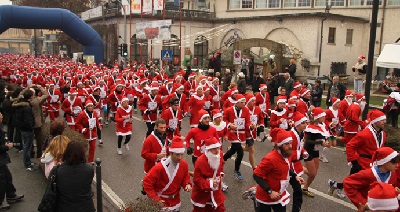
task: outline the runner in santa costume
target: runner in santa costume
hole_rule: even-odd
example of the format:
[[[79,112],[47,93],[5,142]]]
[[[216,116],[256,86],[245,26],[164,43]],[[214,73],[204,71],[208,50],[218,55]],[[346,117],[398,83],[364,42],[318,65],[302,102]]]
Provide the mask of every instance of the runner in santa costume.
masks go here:
[[[193,212],[222,212],[226,210],[224,203],[226,198],[223,193],[221,188],[221,184],[223,180],[224,174],[223,168],[224,162],[221,156],[222,154],[220,150],[221,145],[218,139],[214,137],[211,137],[205,140],[205,153],[200,156],[197,161],[194,168],[193,189],[191,197],[191,201],[194,207]]]
[[[187,115],[188,109],[187,105],[186,96],[184,93],[184,90],[183,85],[180,85],[175,91],[175,92],[169,95],[164,99],[162,103],[163,105],[163,109],[168,109],[166,108],[170,107],[170,99],[173,98],[177,98],[179,101],[179,106],[183,115]]]
[[[134,95],[135,97],[136,92],[134,88],[132,83],[127,83],[125,88],[124,86],[124,91],[126,96],[129,100],[129,105],[133,105],[134,99]]]
[[[190,178],[188,171],[188,163],[183,160],[183,155],[185,151],[184,145],[182,140],[177,136],[175,136],[172,141],[171,145],[169,149],[170,155],[152,168],[146,175],[143,180],[144,191],[145,191],[148,197],[155,201],[163,204],[163,209],[167,209],[169,211],[180,211],[181,202],[180,197],[180,191],[182,187],[186,192],[190,192],[192,189]]]
[[[258,211],[265,211],[286,212],[286,206],[290,201],[290,193],[286,190],[289,184],[290,178],[295,178],[299,183],[303,183],[303,179],[290,169],[290,165],[292,152],[292,138],[289,132],[283,129],[277,128],[271,130],[271,140],[275,145],[275,149],[265,156],[257,167],[253,172],[253,179],[257,182],[256,195],[256,199],[258,207]]]
[[[132,112],[132,106],[129,105],[129,99],[125,97],[123,97],[121,101],[121,105],[118,106],[117,111],[115,115],[116,129],[116,134],[118,138],[118,145],[117,152],[120,156],[122,153],[121,145],[122,145],[123,136],[125,136],[125,140],[124,144],[127,151],[129,151],[129,146],[128,144],[131,138],[132,130],[132,123],[133,119]]]
[[[246,101],[245,97],[241,94],[237,94],[236,97],[237,101],[235,105],[231,107],[224,111],[223,119],[227,124],[228,130],[227,134],[228,140],[231,144],[231,148],[224,154],[224,160],[226,161],[233,155],[237,152],[237,157],[235,160],[235,170],[234,174],[237,179],[244,180],[240,172],[240,167],[242,159],[244,154],[243,151],[242,144],[245,144],[246,140],[246,135],[250,134],[250,130],[256,129],[256,125],[251,123],[250,119],[250,115],[249,108],[245,107]]]
[[[293,117],[296,111],[297,104],[296,103],[294,99],[288,99],[286,110],[287,110],[286,114],[290,129],[292,126],[293,128],[294,120],[293,122],[294,117]]]
[[[346,120],[343,127],[344,131],[344,142],[345,144],[349,142],[352,138],[356,136],[356,134],[366,127],[366,123],[360,119],[362,112],[365,107],[366,101],[365,96],[361,94],[356,94],[356,102],[354,102],[347,108],[346,113]]]
[[[282,97],[278,97],[277,100],[277,106],[275,106],[274,110],[271,110],[270,125],[271,130],[275,128],[281,128],[286,130],[289,129],[289,124],[287,119],[286,100],[286,99]]]
[[[259,87],[260,92],[256,94],[255,99],[256,97],[256,106],[260,107],[260,108],[264,115],[264,123],[267,123],[267,119],[269,116],[268,111],[271,109],[270,104],[270,96],[268,92],[267,91],[267,85],[263,84],[260,84],[260,89]]]
[[[183,118],[182,113],[179,107],[179,101],[177,98],[174,98],[170,99],[170,105],[172,106],[167,109],[164,109],[161,115],[161,118],[165,120],[167,125],[167,139],[172,140],[174,136],[181,136],[180,129],[180,125],[181,121]]]
[[[368,117],[370,118],[370,122],[366,128],[360,132],[351,140],[347,143],[346,147],[347,161],[352,165],[350,174],[356,173],[361,170],[369,168],[371,162],[372,156],[377,149],[383,147],[386,141],[386,133],[383,131],[384,125],[386,122],[386,117],[384,113],[379,110],[373,110],[368,113]]]
[[[261,139],[257,137],[257,130],[264,131],[264,115],[260,108],[259,107],[255,105],[256,98],[251,94],[250,94],[246,96],[247,102],[246,106],[249,110],[250,116],[250,123],[257,126],[257,128],[248,131],[248,133],[246,136],[246,143],[244,147],[243,148],[244,151],[248,151],[249,153],[249,161],[253,169],[257,168],[256,167],[256,164],[254,154],[254,140],[261,141]]]
[[[69,97],[64,100],[62,104],[62,109],[65,113],[66,121],[68,126],[73,130],[76,130],[75,123],[78,116],[82,111],[82,107],[83,108],[81,100],[76,96],[77,94],[76,90],[73,88],[71,88],[69,92],[68,91]]]
[[[146,122],[147,128],[148,130],[146,134],[146,137],[150,135],[154,129],[154,125],[157,119],[157,112],[158,110],[162,111],[162,106],[161,97],[158,93],[158,84],[152,84],[150,88],[150,94],[145,95],[141,98],[139,103],[139,107],[142,112],[144,121]]]
[[[213,102],[212,106],[213,105],[212,109],[219,109],[221,108],[220,97],[220,88],[219,81],[218,77],[214,77],[213,79],[212,77],[210,88],[210,95],[212,96]]]
[[[319,166],[319,146],[329,147],[331,145],[327,139],[330,135],[325,127],[324,123],[326,114],[322,108],[318,107],[311,110],[313,111],[309,114],[310,123],[305,130],[305,136],[304,149],[308,152],[309,156],[308,158],[304,159],[308,172],[307,174],[308,176],[306,183],[304,184],[303,191],[304,194],[310,197],[314,197],[314,194],[309,191],[308,188],[314,180],[317,174]]]
[[[232,88],[230,93],[231,93],[230,97],[227,98],[226,101],[224,101],[222,108],[223,111],[225,111],[229,108],[235,105],[236,103],[236,97],[238,94],[238,90],[236,88]]]
[[[144,164],[144,169],[145,173],[148,173],[152,167],[162,160],[161,159],[166,157],[168,153],[169,144],[166,138],[166,121],[163,119],[158,119],[155,124],[155,128],[153,132],[144,140],[141,152],[141,156],[145,159]]]
[[[137,104],[140,99],[142,99],[145,94],[147,94],[147,89],[149,88],[147,84],[149,79],[143,78],[139,80],[139,85],[135,87],[135,93],[133,105],[134,111],[136,114],[137,110]]]
[[[215,128],[214,127],[210,127],[210,121],[211,121],[209,113],[203,109],[202,109],[198,111],[197,112],[200,117],[200,119],[196,127],[190,129],[185,139],[186,142],[187,152],[188,155],[192,155],[192,160],[193,164],[195,164],[197,159],[204,153],[204,141],[209,137],[214,137],[218,139],[219,139],[219,137]],[[190,141],[192,138],[194,142],[193,149],[190,145]]]
[[[84,103],[86,100],[86,98],[88,94],[88,92],[84,89],[83,84],[81,81],[78,81],[76,89],[77,95],[77,97],[81,99],[81,103],[82,102]]]
[[[191,74],[190,74],[187,81],[183,84],[184,86],[184,93],[188,99],[189,99],[189,98],[193,93],[197,85],[197,83],[195,79],[196,75],[197,74],[193,73]]]
[[[326,110],[325,111],[326,114],[325,121],[326,126],[328,126],[329,132],[331,134],[330,139],[329,137],[332,146],[336,146],[336,141],[338,136],[338,132],[339,132],[341,127],[338,114],[338,110],[340,105],[340,99],[335,97],[333,97],[330,102],[333,104]],[[329,149],[330,148],[324,147],[322,151],[322,153],[320,159],[322,162],[327,163],[329,162],[326,156],[327,153]],[[340,136],[339,135],[339,139],[342,140]]]
[[[298,112],[293,114],[293,119],[294,123],[293,126],[289,132],[292,138],[292,151],[293,153],[291,157],[291,168],[296,174],[299,178],[304,172],[304,168],[300,160],[305,159],[309,156],[307,152],[304,148],[304,131],[308,124],[308,118],[302,114]],[[301,208],[303,200],[302,193],[301,185],[295,178],[291,178],[289,181],[293,189],[293,203],[292,212],[299,212]]]
[[[214,127],[217,131],[217,133],[220,139],[222,146],[222,143],[227,132],[227,126],[226,122],[222,120],[222,114],[219,109],[214,109],[212,112],[212,117],[213,121],[211,123],[210,121],[210,126]]]
[[[346,120],[346,114],[347,110],[349,107],[353,102],[353,95],[351,91],[350,90],[346,90],[345,94],[345,98],[344,99],[340,101],[340,105],[338,111],[339,120],[341,125],[343,126]]]
[[[89,100],[87,100],[85,104],[85,110],[80,113],[77,119],[76,124],[77,131],[78,131],[83,134],[85,138],[89,143],[89,149],[88,162],[94,162],[94,156],[96,148],[97,132],[97,125],[101,131],[102,127],[100,124],[99,118],[96,112],[94,112],[94,103]]]
[[[343,186],[344,190],[348,197],[356,207],[360,210],[363,206],[367,204],[368,199],[368,195],[369,185],[375,182],[379,182],[391,184],[394,186],[397,182],[396,174],[395,172],[398,166],[399,159],[398,153],[389,147],[382,147],[375,152],[373,156],[373,160],[374,162],[372,167],[367,169],[351,175],[345,178],[343,182]]]
[[[196,127],[200,120],[200,116],[201,117],[198,112],[200,110],[204,108],[205,102],[205,98],[203,87],[199,85],[196,89],[196,94],[192,95],[187,103],[187,105],[190,111],[190,127],[192,128]]]
[[[118,107],[121,103],[122,98],[125,97],[125,92],[123,91],[124,85],[125,84],[119,83],[115,88],[115,90],[112,90],[109,94],[107,98],[107,103],[111,106],[110,111],[110,113],[108,119],[114,116],[116,112]]]
[[[173,87],[173,83],[174,83],[172,79],[171,79],[165,84],[167,85],[160,86],[159,93],[161,96],[162,100],[164,100],[167,96],[171,94],[175,91]]]
[[[387,211],[399,211],[399,205],[398,198],[399,192],[391,184],[380,182],[375,182],[369,186],[370,189],[368,193],[368,199],[367,203],[363,209],[368,210],[372,212]]]
[[[213,107],[214,101],[212,95],[210,95],[210,88],[209,86],[205,86],[204,89],[204,99],[205,101],[204,108],[207,112],[211,113],[211,111]]]
[[[233,82],[231,82],[229,86],[229,90],[227,90],[224,94],[221,99],[221,102],[223,102],[227,101],[228,98],[231,97],[232,94],[230,93],[234,90],[232,89],[236,89],[237,91],[237,84]]]
[[[62,95],[59,89],[56,89],[55,86],[54,81],[53,83],[52,81],[48,83],[49,87],[48,91],[49,95],[50,96],[46,99],[47,111],[50,117],[50,121],[54,121],[55,119],[59,117],[59,113],[62,97]]]
[[[293,90],[290,94],[289,96],[298,96],[296,97],[300,98],[301,91],[303,88],[302,84],[298,81],[295,81],[293,84]]]
[[[310,90],[309,90],[305,88],[303,89],[302,89],[300,93],[300,97],[301,97],[298,102],[297,105],[296,111],[301,113],[306,116],[307,116],[308,111],[313,109],[315,107],[311,105],[310,102],[311,95]]]
[[[94,113],[96,113],[98,118],[101,124],[101,121],[103,117],[103,103],[105,103],[101,100],[100,93],[101,90],[99,86],[93,86],[92,90],[94,91],[87,97],[87,100],[91,101],[94,105],[94,110],[93,108]],[[99,126],[97,128],[97,137],[99,144],[103,144],[102,140],[101,139],[101,130]]]

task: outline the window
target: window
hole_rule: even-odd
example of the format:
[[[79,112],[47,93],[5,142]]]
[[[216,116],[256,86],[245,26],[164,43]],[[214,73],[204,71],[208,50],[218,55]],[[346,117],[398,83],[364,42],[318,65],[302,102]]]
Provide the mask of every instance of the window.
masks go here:
[[[311,0],[284,0],[283,5],[284,3],[284,7],[310,7],[311,5]]]
[[[336,30],[336,28],[331,27],[329,28],[328,43],[333,44],[335,44]]]
[[[229,9],[252,9],[253,7],[253,0],[229,0]]]
[[[346,43],[347,45],[351,45],[352,43],[353,33],[353,29],[347,29],[346,39]]]
[[[400,5],[400,0],[388,0],[387,6],[388,5]]]
[[[350,4],[348,5],[353,6],[367,6],[372,5],[373,0],[350,0]],[[382,5],[382,0],[379,0],[379,5]]]
[[[345,6],[345,0],[315,0],[315,6],[318,7],[325,7],[326,5],[337,6]]]
[[[261,8],[280,8],[280,0],[256,0],[256,8],[260,9]]]
[[[205,36],[200,36],[196,38],[194,45],[194,58],[197,58],[197,64],[192,64],[195,66],[199,67],[203,67],[203,65],[207,65],[208,64],[203,64],[204,60],[207,56],[208,52],[208,41]]]
[[[173,57],[180,56],[180,48],[179,50],[180,41],[178,37],[172,33],[171,38],[172,39],[164,41],[164,45],[163,47],[164,51],[165,49],[172,50]]]
[[[132,37],[131,41],[130,50],[130,59],[131,61],[136,60],[140,63],[144,63],[144,62],[148,61],[149,56],[148,53],[148,40],[146,39],[136,39],[136,35],[135,33]]]

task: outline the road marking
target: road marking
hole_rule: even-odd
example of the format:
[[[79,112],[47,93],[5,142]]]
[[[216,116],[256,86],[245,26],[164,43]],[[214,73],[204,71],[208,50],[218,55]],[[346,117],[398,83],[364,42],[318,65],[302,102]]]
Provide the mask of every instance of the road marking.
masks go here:
[[[110,187],[102,180],[101,182],[102,186],[102,189],[104,192],[112,201],[118,208],[121,208],[121,206],[125,206],[125,203],[123,201]],[[96,176],[95,174],[93,181],[96,183]]]
[[[309,190],[315,194],[320,196],[326,199],[330,200],[334,202],[342,205],[346,207],[350,208],[354,210],[357,210],[357,208],[352,204],[340,199],[338,199],[334,197],[319,191],[315,189],[309,187]],[[242,160],[242,164],[251,168],[252,168],[251,164],[247,162]],[[231,157],[232,161],[233,160],[237,159],[235,157]]]

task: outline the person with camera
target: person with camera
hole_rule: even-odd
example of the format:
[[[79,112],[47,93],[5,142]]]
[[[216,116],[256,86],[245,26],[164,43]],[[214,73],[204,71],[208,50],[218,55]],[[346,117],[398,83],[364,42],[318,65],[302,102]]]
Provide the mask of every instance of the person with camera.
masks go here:
[[[0,112],[0,210],[5,210],[10,209],[10,205],[7,203],[9,203],[21,200],[25,196],[23,195],[18,195],[15,193],[16,191],[12,181],[12,175],[9,169],[8,168],[7,164],[11,163],[10,158],[7,152],[9,149],[13,148],[13,143],[6,143],[6,141],[5,137],[6,133],[3,129],[3,123],[2,125],[3,117],[3,116]],[[5,201],[5,196],[7,196],[6,200]]]
[[[362,55],[358,57],[358,61],[352,68],[354,79],[354,92],[357,93],[362,93],[363,83],[365,81],[366,77],[367,65],[365,62],[365,56]]]

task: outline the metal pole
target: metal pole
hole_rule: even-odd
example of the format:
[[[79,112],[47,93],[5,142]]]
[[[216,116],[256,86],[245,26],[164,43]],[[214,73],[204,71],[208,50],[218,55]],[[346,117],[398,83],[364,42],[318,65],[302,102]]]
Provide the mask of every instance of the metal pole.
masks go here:
[[[369,105],[370,96],[370,92],[372,76],[373,65],[374,53],[376,38],[377,18],[379,6],[379,0],[373,0],[372,15],[371,19],[370,32],[369,48],[368,57],[367,69],[366,80],[365,89],[364,93],[366,98],[366,106],[363,112],[362,116],[363,120],[365,120],[367,116]]]
[[[37,56],[37,38],[36,29],[34,29],[34,54],[36,58]]]
[[[102,212],[103,210],[102,205],[102,187],[101,170],[101,162],[100,158],[98,158],[95,160],[96,166],[96,173],[97,191],[97,210],[98,212]]]
[[[181,67],[182,47],[182,0],[180,0],[179,4],[180,14],[180,38],[179,53],[179,68],[180,68]],[[178,69],[178,71],[179,70],[181,69]]]
[[[123,6],[124,16],[124,44],[127,44],[127,17],[125,7],[126,6],[122,5]],[[124,66],[125,68],[127,64],[127,60],[126,57],[128,57],[124,55]]]

